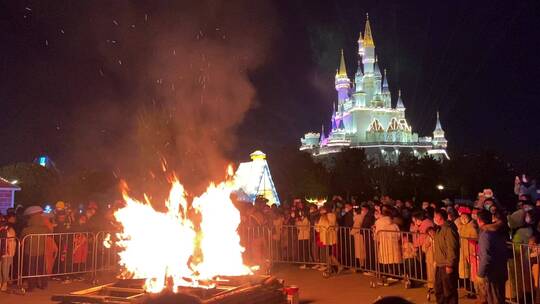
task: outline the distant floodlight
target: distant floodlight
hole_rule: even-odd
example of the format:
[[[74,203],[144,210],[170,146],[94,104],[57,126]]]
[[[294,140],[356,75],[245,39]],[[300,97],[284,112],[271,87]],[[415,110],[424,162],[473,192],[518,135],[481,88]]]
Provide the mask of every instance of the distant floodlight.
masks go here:
[[[52,212],[52,208],[51,205],[46,205],[43,212],[49,214]]]
[[[442,191],[442,189],[443,191],[445,187],[444,186],[444,185],[440,184],[436,186],[438,190]]]
[[[12,180],[11,183],[12,184],[14,185],[18,184],[18,180],[14,179],[16,180]]]

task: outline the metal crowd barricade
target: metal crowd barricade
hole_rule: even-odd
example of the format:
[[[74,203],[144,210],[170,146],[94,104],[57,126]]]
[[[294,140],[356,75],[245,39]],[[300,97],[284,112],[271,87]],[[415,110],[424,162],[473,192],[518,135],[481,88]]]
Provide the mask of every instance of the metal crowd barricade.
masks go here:
[[[339,263],[344,267],[358,271],[369,272],[373,273],[377,270],[376,251],[372,229],[367,229],[343,227],[337,227],[337,255]]]
[[[95,234],[94,245],[93,263],[94,279],[97,275],[97,272],[109,271],[113,271],[118,270],[119,264],[118,248],[116,244],[116,233],[112,232],[104,231],[100,231]]]
[[[287,263],[307,265],[326,265],[328,262],[328,255],[327,248],[320,242],[320,233],[327,233],[325,232],[318,232],[315,226],[310,225],[302,226],[281,225],[271,228],[270,254],[272,262],[277,263]]]
[[[243,257],[246,263],[252,265],[258,265],[262,272],[269,272],[272,260],[271,259],[270,249],[271,243],[270,236],[271,238],[271,232],[269,228],[265,226],[240,226],[239,231],[241,243],[245,250],[243,254]]]
[[[264,226],[240,227],[239,231],[245,251],[244,256],[247,264],[258,265],[266,271],[275,263],[301,264],[325,269],[328,274],[334,269],[343,267],[354,270],[374,273],[384,284],[388,278],[403,278],[405,282],[427,282],[427,288],[433,288],[435,275],[433,251],[433,240],[430,235],[398,231],[378,231],[375,236],[371,229],[363,229],[344,227],[324,227],[308,225],[274,225]],[[9,274],[9,281],[16,281],[20,288],[24,279],[37,286],[42,283],[41,278],[90,274],[95,278],[98,272],[119,270],[118,249],[114,232],[101,231],[96,233],[86,232],[35,234],[28,235],[21,239],[13,238],[0,239],[0,247],[13,254],[13,260]],[[505,288],[506,303],[540,303],[540,246],[508,242],[509,259],[507,264],[508,278]],[[478,243],[476,239],[460,238],[460,259],[464,262],[460,266],[460,289],[464,289],[467,293],[482,296],[483,286],[479,285],[476,275],[478,268]]]
[[[377,269],[375,273],[383,279],[383,283],[387,283],[387,279],[405,279],[407,286],[411,286],[415,282],[428,282],[428,274],[434,273],[434,269],[427,269],[429,266],[434,268],[434,264],[425,263],[430,254],[428,243],[430,240],[429,236],[423,234],[399,231],[378,231],[375,236]]]
[[[68,233],[31,234],[24,237],[20,242],[18,260],[18,285],[22,286],[22,279],[28,279],[31,286],[45,284],[40,278],[59,276],[75,276],[93,272],[91,261],[94,250],[93,245],[94,234],[90,232],[72,232]]]
[[[536,245],[532,246],[527,244],[509,243],[508,244],[511,251],[511,256],[508,262],[508,280],[505,285],[505,295],[508,303],[538,303],[540,299],[539,289],[538,285],[539,277],[538,271],[540,247]]]

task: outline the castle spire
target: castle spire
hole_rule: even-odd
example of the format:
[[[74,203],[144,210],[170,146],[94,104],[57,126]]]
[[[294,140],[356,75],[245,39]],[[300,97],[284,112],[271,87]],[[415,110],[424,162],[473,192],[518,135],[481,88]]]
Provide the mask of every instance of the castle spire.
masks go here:
[[[389,88],[387,76],[387,71],[388,70],[384,69],[384,77],[382,86],[383,90],[383,92],[387,92]]]
[[[396,109],[405,110],[405,108],[401,95],[401,89],[399,89],[398,92],[398,98],[397,102]]]
[[[380,77],[381,75],[381,74],[378,62],[378,58],[379,57],[375,56],[374,69],[374,75]]]
[[[322,143],[324,142],[326,138],[324,128],[324,124],[322,124],[320,139],[321,144]]]
[[[365,56],[364,55],[364,51],[363,42],[362,33],[360,30],[359,34],[358,45],[359,65],[361,64],[361,57]]]
[[[371,29],[369,20],[369,16],[370,15],[366,14],[366,21],[364,35],[363,44],[364,48],[366,46],[370,46],[374,47],[374,43],[371,31]]]
[[[442,130],[442,127],[440,122],[439,111],[437,111],[437,118],[435,130]]]
[[[347,73],[346,68],[344,57],[343,49],[341,49],[341,55],[339,69],[336,75],[336,76],[340,76],[347,77]]]

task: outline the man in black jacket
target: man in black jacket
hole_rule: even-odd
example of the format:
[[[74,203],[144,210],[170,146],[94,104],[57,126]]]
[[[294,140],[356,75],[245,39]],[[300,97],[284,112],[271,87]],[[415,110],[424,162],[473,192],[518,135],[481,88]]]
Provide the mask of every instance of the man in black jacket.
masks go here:
[[[354,248],[354,239],[350,233],[352,228],[354,224],[354,212],[352,203],[346,202],[344,206],[342,218],[341,216],[339,224],[341,226],[338,231],[339,237],[340,242],[338,251],[340,252],[340,262],[346,267],[350,267],[354,266],[354,259],[355,255]]]

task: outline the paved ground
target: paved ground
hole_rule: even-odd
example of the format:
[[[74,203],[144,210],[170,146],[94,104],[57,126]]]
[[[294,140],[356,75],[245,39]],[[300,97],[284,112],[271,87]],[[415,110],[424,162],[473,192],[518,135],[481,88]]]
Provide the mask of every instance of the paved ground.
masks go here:
[[[370,288],[370,282],[374,278],[358,274],[346,273],[326,279],[322,277],[322,273],[315,270],[301,270],[294,266],[281,266],[276,268],[273,274],[277,277],[284,279],[287,285],[296,285],[300,287],[300,302],[304,304],[319,303],[338,303],[342,304],[355,303],[370,303],[376,300],[380,296],[388,296],[392,295],[404,297],[417,304],[424,303],[428,303],[426,299],[426,292],[425,288],[404,289],[402,284],[399,282],[387,287]],[[50,297],[54,294],[62,294],[91,287],[90,283],[76,282],[68,284],[61,284],[57,282],[51,281],[48,290],[38,290],[24,295],[6,294],[0,294],[0,304],[9,304],[13,303],[18,304],[51,304]],[[112,278],[101,278],[101,283],[106,284]],[[461,298],[459,303],[472,303],[472,301]]]
[[[400,282],[395,283],[387,287],[380,286],[375,288],[370,288],[370,282],[375,278],[367,276],[348,272],[325,279],[322,277],[322,273],[316,270],[301,270],[296,267],[288,266],[284,267],[278,267],[274,273],[275,277],[284,278],[287,285],[297,285],[300,289],[300,303],[308,304],[315,303],[335,303],[344,304],[371,303],[381,296],[398,296],[403,297],[417,304],[424,303],[428,303],[426,289],[422,288],[405,289],[403,284]],[[459,303],[474,303],[474,301],[461,297]],[[434,296],[431,303],[434,303]]]

